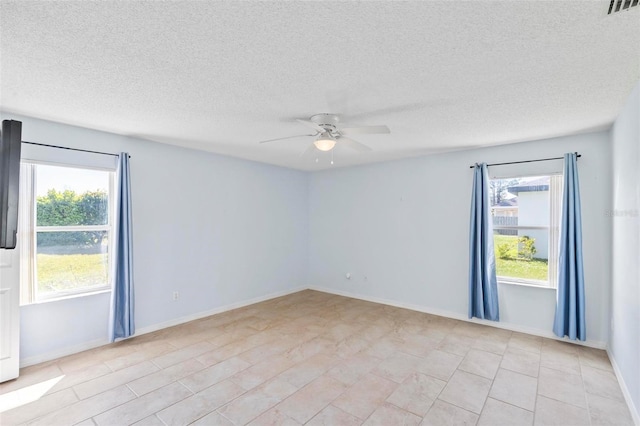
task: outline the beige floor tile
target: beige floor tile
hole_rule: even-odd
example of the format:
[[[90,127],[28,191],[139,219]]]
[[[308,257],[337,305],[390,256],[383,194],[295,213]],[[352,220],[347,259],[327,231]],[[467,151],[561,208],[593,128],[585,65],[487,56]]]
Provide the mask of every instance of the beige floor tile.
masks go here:
[[[259,387],[245,393],[219,409],[217,411],[234,424],[239,425],[243,425],[254,419],[280,402],[280,399],[267,394]]]
[[[421,359],[415,356],[400,352],[396,352],[377,365],[372,371],[375,374],[393,381],[397,383],[401,383],[410,375],[414,372]]]
[[[489,394],[492,398],[517,406],[526,410],[533,411],[535,406],[537,387],[537,379],[535,378],[508,370],[500,369],[497,374],[492,386]]]
[[[481,412],[491,386],[491,380],[462,371],[458,370],[453,375],[441,393],[439,399],[478,414]]]
[[[265,412],[249,423],[249,425],[254,426],[298,426],[302,424],[296,421],[290,417],[285,414],[280,410],[278,404],[276,406]]]
[[[453,354],[464,357],[471,348],[474,342],[474,338],[467,336],[463,335],[459,335],[449,334],[437,345],[436,349]]]
[[[578,354],[579,345],[574,344],[567,341],[563,341],[554,339],[542,338],[542,351],[549,351],[562,352],[570,354]]]
[[[256,364],[274,356],[285,352],[298,344],[299,342],[292,338],[281,338],[275,339],[274,340],[244,352],[238,355],[242,359],[252,364]]]
[[[11,392],[54,379],[58,379],[65,375],[55,362],[53,363],[48,363],[45,365],[38,365],[20,369],[20,376],[16,379],[5,382],[0,384],[0,395]]]
[[[152,362],[160,368],[164,368],[198,356],[211,350],[213,347],[210,343],[205,341],[206,342],[199,342],[189,346],[183,347],[182,348],[159,356],[152,359]]]
[[[166,426],[156,415],[152,415],[134,423],[133,422],[133,426]],[[91,424],[94,425],[93,421]],[[75,425],[73,426],[77,426],[79,425]]]
[[[323,354],[318,354],[301,362],[277,376],[282,380],[283,380],[299,388],[300,388],[323,374],[334,366],[339,362],[339,359]]]
[[[410,376],[388,397],[386,401],[415,414],[421,417],[425,415],[446,384],[446,382],[426,375],[421,373],[415,373]]]
[[[348,386],[329,376],[321,376],[279,404],[279,410],[300,423],[305,423],[315,416],[320,411],[345,391]]]
[[[87,381],[72,387],[80,399],[85,399],[134,380],[152,373],[158,371],[158,367],[149,361],[145,362],[119,370],[115,372]]]
[[[502,357],[496,354],[475,349],[471,349],[466,355],[458,367],[458,369],[464,371],[484,377],[489,379],[493,379],[499,367]]]
[[[422,417],[416,415],[401,409],[394,405],[390,404],[382,404],[377,408],[365,422],[364,425],[371,426],[405,425],[407,426],[418,425],[422,422]]]
[[[147,417],[192,395],[192,392],[178,382],[163,387],[112,409],[94,417],[94,421],[99,425],[131,424]]]
[[[508,347],[502,359],[500,366],[501,368],[513,371],[533,377],[537,377],[538,375],[540,364],[540,354],[536,352],[532,352],[511,347]]]
[[[529,352],[540,353],[542,346],[542,338],[540,337],[519,333],[514,332],[511,337],[508,343],[508,348],[523,350]]]
[[[486,402],[479,420],[478,426],[529,426],[533,425],[534,415],[532,411],[528,411],[518,407],[490,398],[488,398]]]
[[[229,380],[225,380],[198,393],[182,400],[158,412],[157,415],[166,425],[186,425],[212,412],[236,398],[245,393],[244,389]]]
[[[534,416],[534,425],[539,426],[575,426],[588,425],[590,421],[588,413],[586,409],[578,407],[538,395]]]
[[[327,374],[346,384],[350,385],[354,383],[377,366],[383,360],[364,353],[358,353],[347,359],[341,361],[335,366],[330,369]]]
[[[475,425],[480,417],[476,414],[440,400],[436,400],[425,417],[423,419],[421,425],[426,426],[441,426],[448,425],[471,426]]]
[[[229,378],[250,366],[247,362],[236,357],[224,361],[181,379],[180,382],[193,392],[196,393],[206,388]]]
[[[382,360],[386,358],[396,352],[397,348],[397,342],[394,342],[389,336],[385,336],[379,341],[374,343],[368,348],[363,351],[368,355],[378,358]]]
[[[457,368],[463,359],[463,357],[438,350],[433,350],[417,366],[417,371],[445,381],[449,380],[449,379]]]
[[[601,425],[622,426],[633,426],[633,420],[630,412],[625,402],[617,400],[614,400],[595,395],[587,394],[588,409],[592,425],[595,426]]]
[[[469,322],[459,321],[454,327],[451,333],[457,335],[463,335],[471,337],[475,340],[478,336],[483,334],[485,330],[486,326],[480,324]]]
[[[580,347],[578,351],[579,360],[581,365],[585,365],[590,367],[599,369],[611,372],[613,372],[612,366],[606,351],[598,349],[586,347]]]
[[[245,352],[267,343],[273,338],[270,336],[265,336],[260,333],[252,335],[243,338],[239,338],[224,346],[216,348],[202,355],[202,359],[198,357],[198,360],[206,364],[208,364],[202,360],[207,359],[209,365],[213,363],[223,361],[237,356]]]
[[[553,350],[549,350],[543,347],[541,354],[540,366],[568,373],[579,375],[581,372],[579,359],[577,354],[554,349]]]
[[[415,334],[411,335],[402,335],[402,343],[398,345],[398,351],[400,351],[412,355],[420,357],[424,357],[432,350],[436,349],[440,343],[444,340],[444,335],[436,334],[438,335],[429,335],[428,330],[422,329]]]
[[[62,407],[69,406],[79,400],[71,389],[66,389],[46,396],[38,397],[39,392],[35,394],[28,392],[26,388],[23,392],[18,391],[13,395],[11,393],[0,396],[2,403],[0,413],[0,420],[3,425],[19,424],[27,422],[47,414]],[[8,402],[10,396],[16,396],[15,400]],[[6,408],[12,406],[16,407],[5,411]],[[22,395],[17,394],[22,392]]]
[[[538,394],[546,397],[570,404],[586,409],[586,400],[583,382],[581,376],[541,367],[538,382]]]
[[[484,335],[476,338],[473,343],[472,348],[501,355],[505,352],[510,338],[499,336],[488,335]]]
[[[120,356],[136,351],[132,348],[127,348],[123,351],[118,351],[114,352],[108,344],[103,350],[104,354],[101,354],[96,350],[87,351],[62,358],[56,363],[63,373],[68,374],[80,370],[84,370],[88,368],[102,364],[104,359],[108,359],[107,352],[115,353]]]
[[[127,386],[139,396],[146,394],[203,369],[205,369],[203,365],[194,359],[187,360],[155,372],[141,378],[135,380],[128,383]]]
[[[191,425],[196,426],[235,426],[232,422],[217,412],[213,412],[192,423]]]
[[[283,400],[298,391],[299,388],[289,383],[278,376],[273,379],[259,386],[259,390],[260,389],[267,395]]]
[[[241,386],[246,390],[252,389],[291,367],[293,363],[291,360],[282,355],[276,355],[250,366],[231,377],[231,380]]]
[[[344,359],[348,358],[370,347],[371,342],[357,335],[353,335],[344,339],[336,344],[333,352],[332,353],[333,356],[338,357]]]
[[[111,370],[115,371],[152,359],[156,357],[176,350],[177,348],[166,342],[162,341],[154,345],[149,345],[134,352],[116,358],[104,360],[104,362]]]
[[[585,391],[590,394],[601,396],[603,397],[620,401],[624,401],[624,397],[621,390],[618,382],[613,372],[606,371],[583,365],[581,368]]]
[[[73,425],[132,400],[136,398],[134,393],[125,386],[120,386],[89,398],[82,400],[71,405],[52,412],[38,419],[30,424],[43,426],[62,425]]]
[[[309,426],[333,426],[337,425],[344,426],[357,426],[362,424],[362,420],[332,405],[326,407],[310,420],[306,425]]]
[[[363,420],[365,420],[398,386],[396,383],[378,376],[369,373],[345,392],[331,404]]]
[[[285,352],[286,356],[294,362],[300,362],[319,354],[323,354],[334,353],[337,343],[322,337],[317,337],[310,340],[305,341],[300,344],[293,347]]]
[[[56,392],[96,378],[104,376],[111,373],[113,371],[105,364],[98,364],[82,370],[75,370],[67,374],[58,382],[51,389],[48,393]]]

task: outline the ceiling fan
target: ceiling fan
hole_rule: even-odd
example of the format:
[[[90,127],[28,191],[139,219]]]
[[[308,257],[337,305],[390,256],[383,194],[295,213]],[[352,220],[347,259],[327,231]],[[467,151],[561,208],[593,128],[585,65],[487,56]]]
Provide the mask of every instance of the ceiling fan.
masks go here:
[[[363,134],[389,134],[390,130],[386,125],[350,127],[339,125],[340,117],[336,114],[323,113],[314,115],[307,120],[296,119],[299,123],[315,131],[315,133],[311,134],[297,135],[260,141],[260,143],[267,143],[282,140],[303,137],[315,137],[313,143],[301,154],[304,155],[316,149],[323,151],[331,151],[337,144],[341,144],[357,151],[362,152],[371,151],[371,148],[347,136]]]

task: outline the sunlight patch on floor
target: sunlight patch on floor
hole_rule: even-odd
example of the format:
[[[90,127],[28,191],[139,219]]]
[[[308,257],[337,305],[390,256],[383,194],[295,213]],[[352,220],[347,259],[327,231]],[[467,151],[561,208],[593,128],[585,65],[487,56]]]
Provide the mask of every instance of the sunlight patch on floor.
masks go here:
[[[0,413],[4,412],[9,410],[35,401],[41,398],[61,380],[66,376],[62,375],[55,378],[51,379],[32,385],[1,395],[0,396]]]

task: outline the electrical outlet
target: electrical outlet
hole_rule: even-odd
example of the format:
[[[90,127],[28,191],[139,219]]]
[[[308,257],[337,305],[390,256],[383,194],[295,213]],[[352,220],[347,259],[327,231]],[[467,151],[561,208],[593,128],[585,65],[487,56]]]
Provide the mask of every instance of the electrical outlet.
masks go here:
[[[175,301],[177,301],[179,298],[179,293],[178,291],[174,291],[172,295],[172,299]]]

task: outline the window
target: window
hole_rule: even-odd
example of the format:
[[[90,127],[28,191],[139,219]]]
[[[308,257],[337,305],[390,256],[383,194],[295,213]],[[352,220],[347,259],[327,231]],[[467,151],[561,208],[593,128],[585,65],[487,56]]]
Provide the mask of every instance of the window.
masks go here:
[[[113,206],[112,199],[114,175],[113,171],[28,162],[23,162],[21,166],[21,189],[19,231],[19,241],[21,253],[21,303],[25,304],[110,289],[110,244],[112,240]]]
[[[559,226],[561,210],[562,175],[545,175],[537,176],[490,179],[490,201],[494,232],[494,245],[496,261],[496,270],[498,281],[503,282],[534,285],[555,288],[557,279],[558,246]]]

